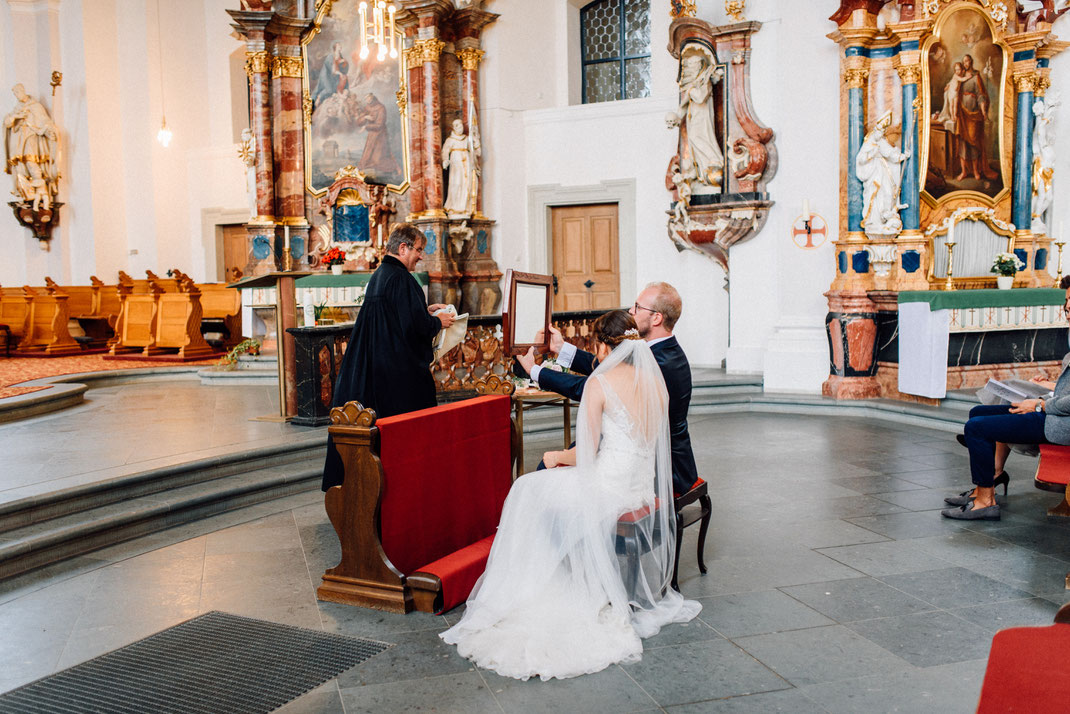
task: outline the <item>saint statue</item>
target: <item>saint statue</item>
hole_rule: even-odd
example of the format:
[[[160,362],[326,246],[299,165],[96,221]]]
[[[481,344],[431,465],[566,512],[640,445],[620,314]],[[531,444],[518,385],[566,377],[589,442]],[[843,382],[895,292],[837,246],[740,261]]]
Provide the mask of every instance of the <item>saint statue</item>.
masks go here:
[[[888,141],[885,135],[891,123],[892,112],[888,111],[880,118],[875,126],[866,136],[855,162],[856,177],[863,183],[863,209],[862,228],[867,235],[897,235],[903,227],[898,211],[908,206],[899,202],[902,177],[901,164],[908,156],[894,148]]]
[[[258,215],[256,205],[257,201],[256,178],[257,151],[256,140],[250,128],[244,128],[241,134],[241,142],[237,145],[238,152],[246,171],[247,193],[251,218],[255,219]]]
[[[464,134],[464,127],[461,119],[455,119],[452,124],[453,131],[443,143],[441,154],[442,168],[449,171],[448,186],[444,209],[449,216],[469,216],[473,214],[477,184],[478,159],[481,155],[480,142],[474,132],[468,135]]]
[[[716,133],[716,117],[714,103],[714,86],[723,78],[723,70],[715,64],[714,59],[706,50],[686,51],[682,58],[679,77],[680,103],[678,111],[665,117],[669,127],[679,127],[685,140],[680,148],[681,162],[687,157],[694,164],[697,181],[710,189],[719,189],[723,175],[724,159]],[[692,186],[693,192],[700,187]]]
[[[1031,210],[1032,218],[1031,231],[1035,234],[1048,234],[1045,215],[1053,202],[1052,182],[1055,165],[1055,137],[1054,126],[1055,110],[1059,103],[1055,98],[1038,98],[1035,102],[1033,108],[1036,119],[1033,140],[1033,193]]]
[[[24,202],[32,202],[34,211],[49,210],[58,190],[59,136],[58,129],[45,108],[37,101],[27,95],[22,84],[16,84],[12,90],[19,104],[4,119],[6,159],[6,172],[14,176],[14,195]]]

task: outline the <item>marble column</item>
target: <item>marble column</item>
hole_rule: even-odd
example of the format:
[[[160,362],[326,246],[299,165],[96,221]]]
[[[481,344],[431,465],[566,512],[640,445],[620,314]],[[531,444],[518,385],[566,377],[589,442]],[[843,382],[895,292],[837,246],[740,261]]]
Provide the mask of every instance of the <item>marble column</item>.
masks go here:
[[[421,47],[421,55],[423,70],[423,108],[422,149],[424,161],[423,172],[425,211],[429,217],[445,217],[443,206],[443,173],[440,160],[442,137],[441,132],[439,70],[440,72],[439,58],[445,43],[434,37],[416,41],[416,45]]]
[[[243,269],[245,275],[256,275],[271,272],[276,268],[272,247],[274,242],[275,200],[272,113],[270,87],[271,58],[267,50],[266,29],[274,13],[268,11],[247,11],[227,10],[235,21],[232,25],[246,41],[246,59],[245,68],[248,78],[250,129],[256,141],[256,165],[255,169],[256,215],[247,224],[246,264]]]
[[[919,95],[920,65],[912,61],[918,59],[918,53],[911,49],[904,63],[901,56],[897,70],[901,83],[902,112],[901,117],[902,135],[901,150],[908,155],[904,163],[900,200],[908,206],[900,211],[903,228],[896,241],[896,263],[893,274],[895,278],[894,283],[900,290],[928,290],[928,279],[920,266],[928,264],[928,242],[920,231],[920,179],[919,175],[920,151],[919,113],[923,110]],[[917,48],[917,42],[912,42],[913,47]]]
[[[1032,162],[1032,140],[1034,125],[1033,106],[1035,81],[1036,77],[1032,71],[1015,73],[1014,80],[1017,96],[1012,201],[1012,221],[1018,230],[1028,229],[1031,223],[1031,210],[1032,188],[1031,178]]]
[[[407,71],[408,97],[406,108],[409,131],[409,148],[410,188],[408,192],[410,207],[410,219],[420,216],[425,211],[423,169],[424,164],[423,151],[423,125],[424,95],[422,46],[415,45],[405,50],[404,55]]]
[[[855,167],[858,153],[863,143],[865,132],[865,117],[864,113],[865,87],[869,72],[868,69],[856,66],[849,66],[844,73],[844,80],[848,86],[847,180],[848,216],[848,236],[855,234],[862,235],[861,223],[863,212],[863,184],[856,176]],[[856,48],[849,48],[849,57],[851,50]]]
[[[482,142],[481,131],[479,124],[479,110],[478,67],[486,52],[476,46],[467,45],[462,47],[456,53],[462,64],[462,89],[463,113],[468,134],[475,131]],[[474,218],[482,218],[483,196],[483,184],[481,180],[477,188],[477,192],[475,197]],[[474,157],[476,171],[481,177],[480,158]]]

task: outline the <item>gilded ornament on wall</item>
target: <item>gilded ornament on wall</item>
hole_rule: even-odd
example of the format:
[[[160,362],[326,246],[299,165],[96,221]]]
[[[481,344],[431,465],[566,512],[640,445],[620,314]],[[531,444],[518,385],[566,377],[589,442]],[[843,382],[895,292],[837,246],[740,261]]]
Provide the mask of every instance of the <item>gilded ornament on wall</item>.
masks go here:
[[[694,0],[670,0],[670,16],[673,18],[688,17],[692,17],[696,16],[697,12],[696,6]]]
[[[849,88],[863,88],[867,79],[869,74],[869,70],[860,68],[849,68],[844,71],[843,78]]]
[[[272,65],[272,78],[276,79],[281,77],[298,78],[303,77],[302,65],[302,61],[300,57],[278,56],[273,58]]]
[[[249,52],[246,55],[245,71],[251,78],[252,74],[268,72],[270,68],[270,62],[268,53],[264,50]]]

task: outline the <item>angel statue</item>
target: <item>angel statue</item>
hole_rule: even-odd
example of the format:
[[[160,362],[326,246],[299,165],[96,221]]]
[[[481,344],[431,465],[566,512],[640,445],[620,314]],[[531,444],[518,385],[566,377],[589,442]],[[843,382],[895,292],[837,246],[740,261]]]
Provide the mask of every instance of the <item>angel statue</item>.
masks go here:
[[[32,203],[34,212],[41,210],[49,210],[58,190],[59,136],[58,129],[45,108],[37,101],[27,95],[22,84],[16,84],[12,90],[18,102],[17,106],[4,117],[6,172],[13,175],[15,191],[11,192],[23,202]]]
[[[898,211],[908,206],[899,202],[902,176],[900,165],[908,155],[899,151],[887,141],[886,133],[891,123],[892,111],[887,111],[877,122],[873,128],[866,136],[855,162],[856,177],[863,183],[863,209],[862,228],[867,235],[885,236],[898,234],[903,227]]]
[[[255,219],[258,214],[256,205],[257,201],[256,176],[257,154],[256,138],[248,127],[241,131],[241,141],[236,147],[246,172],[246,187],[250,212],[250,218]]]
[[[441,167],[449,172],[448,189],[443,208],[450,217],[472,216],[474,210],[474,198],[478,190],[478,163],[482,152],[478,134],[474,131],[466,136],[463,123],[459,118],[452,121],[452,133],[443,143],[441,151]]]
[[[1060,102],[1053,96],[1038,98],[1035,102],[1033,108],[1036,119],[1033,138],[1033,192],[1031,210],[1032,219],[1031,230],[1034,234],[1048,234],[1045,215],[1053,202],[1052,182],[1055,166],[1055,110]]]
[[[723,78],[723,69],[717,65],[713,56],[707,50],[687,48],[682,56],[678,81],[680,89],[680,104],[678,110],[665,116],[669,128],[680,127],[681,133],[686,136],[686,145],[680,147],[681,162],[686,156],[690,158],[695,168],[698,185],[692,185],[692,191],[698,193],[710,192],[720,188],[724,166],[724,158],[716,132],[716,123],[713,86]]]

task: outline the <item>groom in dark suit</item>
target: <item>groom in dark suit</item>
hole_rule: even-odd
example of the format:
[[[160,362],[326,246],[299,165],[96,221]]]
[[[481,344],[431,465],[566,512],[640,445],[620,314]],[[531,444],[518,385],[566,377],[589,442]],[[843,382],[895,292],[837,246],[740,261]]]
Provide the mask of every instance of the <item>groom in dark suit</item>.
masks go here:
[[[636,321],[641,337],[646,340],[663,374],[669,397],[669,421],[674,492],[682,495],[692,488],[698,477],[688,429],[687,415],[692,392],[691,370],[687,358],[672,332],[682,310],[682,302],[676,289],[664,282],[654,282],[644,288],[629,311]],[[597,365],[593,355],[565,342],[560,332],[551,326],[550,351],[557,356],[558,363],[578,374],[566,374],[535,365],[533,350],[517,358],[517,362],[543,390],[555,392],[578,402],[581,398],[586,380]]]

